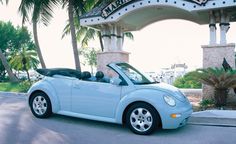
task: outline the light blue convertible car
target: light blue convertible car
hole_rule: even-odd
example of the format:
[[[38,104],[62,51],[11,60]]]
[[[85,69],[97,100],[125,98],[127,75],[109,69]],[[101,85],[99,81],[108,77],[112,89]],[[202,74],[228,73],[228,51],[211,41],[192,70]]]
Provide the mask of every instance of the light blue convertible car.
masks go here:
[[[39,118],[47,118],[53,113],[81,118],[108,122],[121,124],[125,124],[132,131],[137,134],[146,135],[151,133],[158,128],[169,129],[174,129],[185,125],[192,112],[192,107],[187,98],[175,87],[162,83],[156,82],[149,78],[127,63],[112,63],[107,66],[111,69],[109,72],[110,76],[104,76],[103,72],[98,71],[94,77],[88,72],[81,72],[69,69],[41,69],[37,71],[46,77],[33,85],[28,92],[28,102],[33,115]]]

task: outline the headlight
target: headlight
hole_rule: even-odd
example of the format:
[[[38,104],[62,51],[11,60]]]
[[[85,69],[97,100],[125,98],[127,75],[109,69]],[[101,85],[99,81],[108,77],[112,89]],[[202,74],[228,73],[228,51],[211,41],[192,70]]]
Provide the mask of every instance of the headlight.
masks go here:
[[[164,99],[167,104],[173,107],[174,105],[175,107],[176,103],[174,99],[170,96],[164,96]]]

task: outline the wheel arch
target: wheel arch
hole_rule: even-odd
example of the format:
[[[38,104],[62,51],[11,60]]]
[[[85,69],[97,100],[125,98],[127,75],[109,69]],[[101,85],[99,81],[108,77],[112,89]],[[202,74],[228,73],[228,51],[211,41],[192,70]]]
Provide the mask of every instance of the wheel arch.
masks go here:
[[[122,114],[122,125],[125,125],[126,123],[126,115],[130,107],[135,104],[140,103],[144,103],[152,107],[153,108],[160,119],[160,127],[162,124],[162,122],[160,114],[156,108],[151,104],[149,102],[143,101],[133,101],[135,102],[131,102],[131,103],[127,105]]]
[[[50,101],[50,103],[52,103],[50,97],[49,98],[48,94],[41,90],[36,90],[32,92],[29,96],[28,101],[28,106],[30,103],[31,99],[34,94],[39,93],[43,93],[48,96],[48,97]]]
[[[165,110],[164,110],[166,106],[164,101],[163,96],[165,93],[162,91],[160,91],[152,89],[140,89],[138,90],[137,90],[127,94],[128,95],[123,96],[119,103],[117,107],[115,118],[117,123],[122,124],[124,124],[123,117],[129,107],[136,103],[141,102],[146,103],[152,106],[156,111],[160,118],[161,124],[162,126],[163,124],[163,119],[165,115]]]
[[[41,92],[45,93],[48,97],[51,103],[52,112],[55,113],[60,110],[60,104],[58,98],[57,98],[55,89],[49,84],[47,83],[45,83],[43,84],[38,85],[38,84],[32,86],[28,92],[28,105],[33,94],[38,93],[36,92]]]

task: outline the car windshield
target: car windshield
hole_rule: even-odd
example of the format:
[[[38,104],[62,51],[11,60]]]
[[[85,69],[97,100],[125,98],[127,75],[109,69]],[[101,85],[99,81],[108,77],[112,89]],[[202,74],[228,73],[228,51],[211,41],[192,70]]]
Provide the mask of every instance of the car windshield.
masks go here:
[[[118,68],[124,73],[125,73],[130,80],[135,84],[137,85],[146,84],[151,84],[156,83],[153,79],[148,76],[143,74],[133,67],[126,63],[121,63],[117,64]]]

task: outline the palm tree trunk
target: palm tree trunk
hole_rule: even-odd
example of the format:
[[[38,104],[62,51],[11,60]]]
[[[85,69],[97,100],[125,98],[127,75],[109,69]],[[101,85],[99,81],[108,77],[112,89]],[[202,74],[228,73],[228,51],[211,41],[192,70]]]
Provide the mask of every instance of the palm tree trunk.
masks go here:
[[[74,23],[73,7],[73,4],[74,0],[69,0],[68,14],[69,16],[70,30],[71,32],[72,44],[74,55],[74,57],[76,69],[77,70],[81,71],[80,62],[78,50],[77,43],[75,28]]]
[[[18,80],[11,70],[11,69],[6,59],[6,58],[3,53],[1,49],[0,50],[0,59],[9,76],[11,82],[18,82]]]
[[[24,71],[26,71],[28,80],[30,83],[30,78],[28,70],[26,65],[27,63],[27,61],[25,57],[23,56],[22,60],[23,66]]]
[[[99,32],[99,39],[102,52],[104,51],[104,45],[103,44],[101,32],[99,30],[98,34]]]
[[[30,77],[28,70],[25,70],[27,74],[27,78],[29,82],[31,82]]]
[[[36,50],[40,61],[41,65],[42,68],[46,68],[46,66],[43,58],[39,44],[37,30],[37,22],[35,21],[33,21],[33,32],[35,44],[36,46]]]

